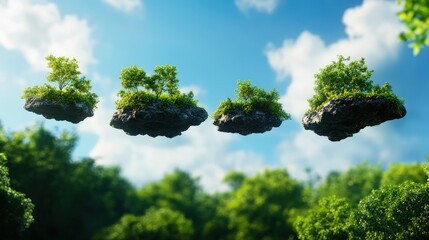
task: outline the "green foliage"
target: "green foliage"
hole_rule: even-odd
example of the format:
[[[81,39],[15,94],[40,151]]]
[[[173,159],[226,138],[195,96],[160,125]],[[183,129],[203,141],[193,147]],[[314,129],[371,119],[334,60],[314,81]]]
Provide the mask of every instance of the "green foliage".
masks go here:
[[[333,195],[346,199],[350,206],[354,207],[358,204],[361,199],[371,193],[372,189],[377,189],[379,188],[382,176],[382,170],[377,166],[371,166],[367,161],[365,164],[357,165],[342,173],[334,172],[328,175],[327,180],[319,185],[316,190],[316,197],[320,199],[320,198],[327,197]]]
[[[315,94],[308,100],[310,107],[309,112],[315,111],[329,101],[335,98],[348,98],[352,97],[371,98],[379,97],[386,98],[398,104],[398,108],[402,103],[393,92],[390,84],[386,82],[383,86],[373,85],[373,80],[370,80],[373,71],[368,69],[363,58],[357,61],[350,61],[350,56],[345,59],[342,55],[338,56],[338,61],[335,61],[325,67],[317,74],[315,74]]]
[[[176,67],[171,65],[157,66],[155,67],[153,75],[149,76],[146,73],[141,67],[133,66],[121,69],[120,77],[121,83],[124,90],[120,90],[118,94],[120,99],[116,102],[116,108],[120,109],[128,107],[135,110],[140,109],[147,105],[149,103],[157,101],[161,102],[165,107],[174,105],[182,109],[197,106],[197,101],[193,99],[194,96],[192,91],[186,94],[182,93],[178,90],[178,83]],[[139,87],[144,89],[139,91]]]
[[[429,185],[410,182],[406,182],[399,185],[389,185],[374,191],[360,202],[354,216],[352,236],[356,239],[429,239]]]
[[[235,234],[234,239],[244,239],[248,240],[257,239],[286,239],[295,237],[295,232],[292,225],[294,209],[301,208],[304,204],[302,200],[303,186],[294,180],[290,178],[286,170],[279,169],[277,170],[265,170],[264,172],[253,177],[246,178],[240,188],[235,191],[232,197],[226,204],[226,211],[230,220],[230,227],[234,230]]]
[[[176,168],[172,173],[166,175],[158,182],[152,183],[145,186],[140,190],[139,195],[145,210],[151,207],[166,208],[182,212],[187,219],[191,220],[194,224],[195,232],[196,236],[200,236],[204,224],[203,220],[208,213],[199,211],[202,210],[197,206],[200,206],[203,195],[197,178],[193,178],[190,174]]]
[[[159,181],[145,185],[139,192],[120,176],[119,169],[97,166],[92,159],[73,160],[71,156],[77,140],[76,134],[70,132],[54,135],[40,125],[7,135],[0,127],[0,152],[5,152],[10,161],[0,160],[0,183],[24,193],[31,198],[36,207],[33,211],[35,222],[21,235],[7,236],[1,227],[2,239],[108,239],[223,239],[228,240],[245,239],[356,239],[428,239],[429,219],[429,188],[427,183],[401,183],[406,180],[424,181],[419,164],[394,164],[383,173],[379,166],[372,166],[367,163],[359,165],[341,173],[333,173],[318,186],[298,182],[292,179],[284,169],[267,170],[253,177],[247,177],[241,172],[232,172],[225,176],[225,182],[233,186],[229,192],[209,194],[202,191],[198,179],[179,169],[166,175]],[[18,230],[25,224],[22,211],[17,212],[12,208],[0,208],[0,216],[6,211],[17,213],[12,215]],[[2,193],[4,188],[0,185],[0,206],[5,206]],[[9,168],[11,179],[6,175],[4,164]],[[379,190],[380,182],[386,185]],[[308,202],[318,202],[312,206]],[[4,218],[0,217],[0,226]],[[305,198],[317,199],[310,201]]]
[[[230,191],[225,193],[205,194],[200,197],[198,207],[198,211],[201,215],[201,219],[203,222],[201,233],[193,239],[217,240],[220,239],[228,240],[226,239],[234,239],[232,230],[229,226],[229,219],[226,207],[227,202],[231,196]]]
[[[418,183],[426,183],[428,176],[424,170],[422,164],[416,163],[411,163],[409,164],[392,164],[383,174],[381,182],[381,186],[388,185],[397,185],[405,182],[410,181]]]
[[[349,239],[349,224],[351,213],[351,209],[346,199],[336,197],[334,194],[332,196],[321,199],[318,204],[311,209],[309,211],[305,217],[298,217],[295,226],[299,239],[308,240],[316,240]]]
[[[142,219],[143,231],[144,232],[142,236],[143,239],[168,239],[175,240],[190,239],[193,234],[192,221],[186,219],[182,213],[166,208],[156,209],[152,208],[147,210],[145,214]]]
[[[403,8],[398,14],[399,19],[402,20],[406,27],[406,30],[399,35],[400,40],[404,41],[408,41],[412,42],[408,45],[413,49],[414,56],[418,54],[422,48],[429,45],[429,38],[427,37],[429,29],[429,0],[397,0],[398,4],[402,4]]]
[[[248,114],[257,111],[265,112],[273,115],[278,117],[282,120],[290,119],[290,115],[283,110],[281,103],[278,102],[279,98],[279,93],[274,89],[269,92],[264,91],[256,86],[252,86],[249,80],[244,81],[236,81],[239,88],[235,91],[237,96],[236,100],[232,100],[228,97],[226,100],[222,101],[213,114],[213,118],[226,114],[231,110],[241,110]]]
[[[22,193],[16,191],[10,187],[10,182],[8,169],[6,166],[6,158],[4,154],[0,152],[0,217],[0,230],[2,239],[18,239],[22,234],[25,229],[27,229],[34,220],[32,213],[34,206],[29,198],[28,198]]]
[[[90,239],[95,232],[114,223],[125,213],[135,213],[139,205],[136,191],[133,186],[120,176],[119,169],[96,166],[93,159],[84,159],[80,161],[73,161],[71,157],[77,138],[75,134],[66,132],[56,136],[39,125],[20,132],[9,134],[0,129],[0,151],[6,153],[9,160],[7,164],[10,170],[11,182],[11,187],[26,194],[36,206],[32,214],[36,220],[23,235],[23,239]]]
[[[234,191],[241,187],[241,186],[246,178],[246,176],[244,173],[236,171],[231,171],[233,172],[230,172],[224,176],[223,182],[229,185],[232,190]]]
[[[152,239],[186,240],[191,238],[193,234],[192,222],[184,217],[183,213],[166,208],[150,208],[143,216],[125,215],[119,220],[119,222],[97,234],[97,236],[93,239],[108,240],[129,240]]]
[[[57,89],[47,84],[40,86],[34,86],[25,89],[22,98],[27,99],[32,97],[36,97],[48,99],[68,104],[84,103],[91,109],[95,108],[98,101],[98,96],[94,93],[90,92],[91,88],[90,80],[83,76],[79,78],[80,72],[78,69],[78,62],[74,59],[70,60],[69,58],[63,57],[57,57],[50,55],[45,59],[48,61],[48,65],[52,70],[47,77],[48,82],[55,82],[59,85]]]

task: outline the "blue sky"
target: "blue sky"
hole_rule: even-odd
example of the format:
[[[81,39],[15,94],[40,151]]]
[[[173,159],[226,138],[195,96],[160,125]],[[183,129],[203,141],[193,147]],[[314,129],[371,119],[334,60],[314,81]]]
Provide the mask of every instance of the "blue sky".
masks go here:
[[[429,112],[426,105],[429,101],[428,50],[424,49],[417,57],[412,56],[412,51],[397,39],[397,34],[404,28],[395,15],[399,8],[392,1],[376,0],[353,1],[329,0],[314,1],[272,0],[247,0],[213,1],[189,0],[180,1],[118,0],[71,1],[61,0],[0,0],[0,84],[0,117],[3,127],[10,131],[19,130],[40,122],[56,133],[66,129],[76,131],[81,138],[74,154],[76,158],[87,156],[95,157],[100,165],[121,165],[123,175],[138,186],[158,179],[176,167],[186,170],[201,178],[201,182],[208,191],[224,190],[221,180],[226,171],[238,170],[252,175],[267,167],[287,167],[294,178],[305,179],[305,168],[310,167],[322,176],[332,170],[342,170],[365,161],[387,165],[393,162],[423,161],[429,153]],[[181,136],[173,139],[128,136],[121,131],[110,127],[109,122],[114,110],[115,95],[120,88],[118,76],[121,69],[132,64],[140,66],[150,73],[155,65],[172,64],[178,67],[180,85],[185,90],[193,89],[199,102],[211,114],[221,100],[227,97],[233,97],[237,79],[249,79],[255,84],[266,89],[276,88],[280,93],[284,109],[292,114],[293,119],[283,123],[281,127],[263,134],[242,136],[217,132],[209,119],[200,126],[191,128]],[[405,99],[408,113],[405,118],[362,130],[353,137],[334,143],[303,129],[300,120],[307,107],[306,100],[312,93],[315,73],[341,53],[354,59],[364,57],[375,72],[372,79],[379,84],[389,81],[397,95]],[[50,53],[74,57],[79,61],[83,74],[92,79],[93,89],[102,99],[94,116],[76,125],[46,119],[22,109],[24,102],[20,97],[25,87],[44,83],[47,69],[44,57]]]

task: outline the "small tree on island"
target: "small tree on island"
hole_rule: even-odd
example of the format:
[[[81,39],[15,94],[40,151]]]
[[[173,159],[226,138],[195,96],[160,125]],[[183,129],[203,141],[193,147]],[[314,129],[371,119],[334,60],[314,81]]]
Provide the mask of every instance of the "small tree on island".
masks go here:
[[[220,103],[220,104],[213,114],[213,118],[219,117],[227,113],[232,110],[240,110],[248,114],[258,111],[265,112],[274,116],[279,117],[283,121],[291,118],[290,115],[283,110],[281,103],[278,102],[279,98],[279,93],[274,89],[268,92],[256,86],[252,86],[249,80],[243,81],[237,81],[238,89],[235,90],[237,97],[234,101],[228,98]]]
[[[315,74],[315,94],[308,101],[310,106],[309,113],[320,108],[326,103],[335,98],[345,98],[362,97],[366,98],[381,97],[389,99],[397,103],[398,107],[403,103],[392,91],[392,88],[390,84],[386,82],[383,86],[373,85],[371,78],[373,70],[369,70],[365,63],[364,58],[354,61],[350,61],[350,57],[346,58],[340,55],[338,57],[338,61],[334,61],[321,70],[318,74]]]
[[[47,77],[47,82],[54,82],[58,84],[58,89],[48,84],[26,88],[23,95],[22,99],[28,99],[32,97],[35,97],[57,101],[68,104],[84,103],[91,109],[95,108],[98,101],[98,96],[94,93],[90,92],[91,88],[90,80],[84,76],[80,76],[81,73],[78,69],[79,67],[76,59],[70,59],[66,57],[57,57],[50,55],[45,58],[48,62],[48,66],[51,70]]]
[[[196,107],[197,101],[193,99],[193,92],[191,91],[187,94],[181,93],[178,88],[177,72],[176,67],[171,65],[157,66],[155,67],[153,75],[147,75],[143,68],[132,65],[129,67],[123,68],[120,74],[121,85],[125,89],[119,91],[118,95],[120,98],[116,103],[116,108],[120,109],[128,107],[134,110],[141,109],[149,103],[159,101],[165,106],[175,105],[180,108]]]

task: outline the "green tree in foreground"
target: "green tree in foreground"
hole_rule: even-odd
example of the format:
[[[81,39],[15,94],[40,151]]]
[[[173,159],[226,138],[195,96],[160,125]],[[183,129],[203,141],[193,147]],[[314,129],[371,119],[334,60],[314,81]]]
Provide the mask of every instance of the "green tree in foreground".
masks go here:
[[[373,189],[378,189],[383,175],[382,169],[378,166],[372,166],[367,162],[364,163],[351,168],[344,172],[340,173],[333,173],[329,174],[326,181],[322,183],[316,188],[315,193],[318,199],[334,195],[343,198],[353,207],[357,206],[360,200],[370,194]]]
[[[231,110],[241,110],[248,114],[258,111],[265,112],[273,115],[279,117],[282,121],[285,120],[290,119],[290,115],[283,110],[281,103],[278,102],[279,98],[279,93],[274,89],[268,92],[261,89],[256,86],[252,86],[249,80],[244,81],[237,81],[238,89],[236,89],[236,93],[237,97],[235,101],[228,98],[220,103],[220,104],[213,114],[213,118],[226,114]]]
[[[418,54],[422,48],[429,45],[429,38],[427,37],[429,29],[429,0],[397,0],[398,4],[402,4],[403,8],[398,14],[399,19],[403,21],[404,25],[406,26],[406,30],[399,35],[400,39],[403,41],[410,41],[409,45],[413,50],[414,55]]]
[[[304,204],[302,200],[303,186],[291,178],[286,170],[280,169],[275,170],[267,170],[253,177],[246,178],[240,188],[236,190],[231,198],[226,204],[226,211],[230,220],[230,226],[236,234],[232,239],[244,239],[248,240],[257,239],[264,239],[269,240],[295,238],[296,234],[292,225],[295,209],[302,208]]]
[[[426,182],[425,184],[410,182],[406,182],[399,185],[392,185],[386,186],[374,191],[360,202],[354,216],[352,236],[355,239],[429,239],[429,186]]]
[[[32,214],[34,206],[29,198],[26,198],[24,194],[16,191],[10,187],[10,182],[8,170],[6,166],[6,158],[4,154],[0,153],[0,238],[8,240],[18,239],[21,235],[25,229],[27,229],[34,220]]]
[[[180,93],[178,86],[177,72],[176,67],[171,65],[157,66],[155,67],[153,75],[149,76],[146,73],[141,67],[134,66],[123,68],[120,74],[121,83],[124,90],[120,90],[118,94],[120,98],[116,103],[116,108],[120,109],[128,107],[134,110],[140,109],[149,103],[158,101],[162,103],[166,106],[174,105],[180,108],[197,107],[197,102],[193,98],[193,94],[191,90],[188,94]]]
[[[0,127],[0,152],[4,152],[8,157],[7,164],[9,168],[12,188],[24,193],[31,199],[35,206],[32,214],[36,220],[23,234],[23,239],[31,239],[35,240],[52,239],[70,240],[79,239],[90,239],[95,232],[114,223],[125,213],[135,213],[135,209],[139,206],[136,190],[132,185],[120,176],[119,169],[96,166],[93,159],[84,159],[80,161],[73,161],[71,156],[77,141],[76,135],[66,132],[56,136],[40,125],[39,125],[13,134],[7,134]]]
[[[334,61],[321,70],[319,74],[315,74],[315,94],[308,100],[310,107],[309,112],[315,111],[329,101],[335,98],[362,97],[368,98],[375,97],[381,97],[389,99],[397,103],[398,108],[402,103],[392,91],[391,85],[386,82],[383,86],[373,85],[371,78],[373,71],[368,69],[363,58],[356,61],[350,61],[350,57],[346,58],[340,55],[338,57],[338,61]]]
[[[382,186],[389,185],[397,185],[405,182],[410,181],[418,183],[427,183],[428,176],[424,169],[423,165],[419,163],[411,163],[409,164],[393,164],[385,171],[384,171],[381,183]]]
[[[192,221],[186,219],[182,213],[166,208],[155,209],[157,208],[148,209],[143,216],[125,215],[114,225],[100,232],[94,239],[105,240],[139,240],[143,239],[166,240],[184,240],[191,239],[193,232]]]
[[[22,97],[24,99],[35,97],[57,101],[67,104],[85,103],[92,111],[98,102],[98,96],[94,93],[90,92],[91,88],[90,80],[83,76],[78,76],[82,73],[78,69],[78,63],[76,59],[71,59],[64,57],[57,57],[50,55],[45,58],[48,62],[48,66],[51,70],[47,77],[48,82],[54,82],[58,84],[58,89],[48,84],[26,88]]]
[[[348,239],[349,233],[349,225],[351,214],[351,209],[346,199],[336,197],[334,194],[332,196],[321,199],[318,204],[309,210],[306,217],[298,217],[294,225],[298,234],[299,239],[308,240],[335,240]]]

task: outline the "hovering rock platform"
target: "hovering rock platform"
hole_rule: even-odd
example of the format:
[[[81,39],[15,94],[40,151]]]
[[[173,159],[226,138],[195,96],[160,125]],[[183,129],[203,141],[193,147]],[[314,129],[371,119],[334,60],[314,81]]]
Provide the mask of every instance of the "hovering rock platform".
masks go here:
[[[77,123],[85,119],[85,118],[93,116],[93,112],[85,103],[66,104],[58,101],[36,97],[31,97],[26,100],[24,107],[26,110],[43,116],[48,119],[54,119],[60,121],[68,121],[73,123]]]
[[[339,141],[351,136],[367,126],[373,126],[378,125],[388,120],[399,119],[405,116],[407,111],[403,105],[398,106],[397,102],[381,97],[376,97],[372,98],[340,98],[332,99],[321,108],[313,112],[305,114],[302,120],[302,124],[306,130],[312,130],[317,134],[323,136],[327,136],[330,141]]]
[[[171,106],[165,106],[160,102],[154,102],[147,104],[144,108],[137,110],[133,110],[130,108],[125,108],[117,110],[113,115],[110,124],[113,128],[121,129],[130,136],[143,135],[148,135],[152,137],[163,136],[170,138],[180,135],[190,127],[199,125],[207,119],[208,115],[204,109],[199,107],[194,107],[181,109],[173,105]]]
[[[270,130],[274,127],[279,127],[282,122],[280,118],[264,112],[258,111],[248,114],[241,110],[231,110],[224,114],[214,118],[213,123],[214,125],[218,126],[218,131],[225,132],[234,133],[238,133],[242,135],[246,135],[254,133],[262,133]]]

